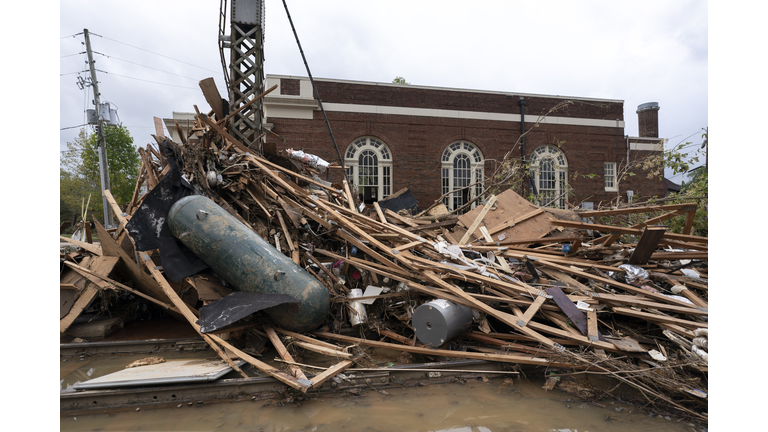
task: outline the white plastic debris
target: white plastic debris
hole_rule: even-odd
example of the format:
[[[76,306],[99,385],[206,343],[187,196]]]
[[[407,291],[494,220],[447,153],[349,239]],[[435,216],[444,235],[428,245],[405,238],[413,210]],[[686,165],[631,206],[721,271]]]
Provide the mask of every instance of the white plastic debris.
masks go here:
[[[667,359],[662,353],[656,350],[651,350],[647,352],[654,360],[661,361],[666,361]]]
[[[321,174],[325,172],[327,168],[330,164],[326,161],[319,157],[315,155],[305,153],[300,150],[286,149],[285,151],[287,152],[290,158],[296,159],[311,166],[312,167],[318,169]]]
[[[648,279],[649,275],[646,270],[639,266],[628,264],[623,264],[618,267],[626,272],[626,279],[628,283],[632,282],[636,279]]]
[[[695,270],[689,269],[681,269],[681,271],[686,277],[694,279],[698,279],[701,277],[700,276]]]

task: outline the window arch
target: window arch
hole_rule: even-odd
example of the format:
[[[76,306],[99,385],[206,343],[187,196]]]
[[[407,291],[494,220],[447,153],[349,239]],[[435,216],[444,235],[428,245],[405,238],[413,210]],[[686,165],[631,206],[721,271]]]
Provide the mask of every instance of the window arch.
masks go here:
[[[566,208],[567,190],[568,164],[565,155],[561,149],[555,146],[549,145],[544,145],[535,149],[531,157],[531,170],[535,183],[537,195],[537,204],[543,206],[549,206],[559,208]]]
[[[392,163],[391,152],[386,144],[374,137],[361,137],[352,142],[347,148],[345,155],[345,165],[347,177],[357,188],[361,202],[369,204],[388,197],[391,193],[391,179]]]
[[[450,144],[444,151],[441,158],[442,178],[442,191],[444,203],[449,210],[454,210],[461,207],[483,191],[484,175],[484,158],[478,147],[467,141],[461,140]],[[469,184],[474,186],[465,189]]]

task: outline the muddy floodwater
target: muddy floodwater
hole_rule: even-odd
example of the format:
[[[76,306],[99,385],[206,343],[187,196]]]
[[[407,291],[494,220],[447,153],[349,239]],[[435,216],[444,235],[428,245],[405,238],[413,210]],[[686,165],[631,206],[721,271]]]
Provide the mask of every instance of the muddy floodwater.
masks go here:
[[[469,380],[463,382],[408,387],[394,383],[390,387],[311,395],[303,401],[287,403],[279,400],[264,400],[233,402],[182,403],[157,407],[149,406],[133,407],[107,412],[60,414],[60,431],[262,431],[267,432],[312,431],[468,431],[556,431],[560,432],[633,431],[707,431],[706,427],[673,417],[647,414],[637,407],[611,398],[604,398],[598,407],[559,390],[545,390],[543,375]],[[147,355],[113,355],[82,359],[72,358],[60,360],[60,392],[71,392],[73,384],[124,368],[129,363]],[[165,359],[174,358],[171,352]],[[606,380],[605,389],[611,385]]]

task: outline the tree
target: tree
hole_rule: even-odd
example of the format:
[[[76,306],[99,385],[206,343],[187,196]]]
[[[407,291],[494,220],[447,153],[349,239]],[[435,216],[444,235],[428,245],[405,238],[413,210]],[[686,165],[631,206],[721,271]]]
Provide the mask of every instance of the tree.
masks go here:
[[[406,81],[403,77],[399,76],[398,76],[393,79],[392,83],[397,84],[406,85],[410,85],[410,83]]]
[[[84,128],[73,141],[67,143],[67,150],[62,154],[60,164],[60,217],[67,220],[78,219],[81,215],[81,208],[88,202],[85,212],[87,221],[95,214],[98,220],[103,214],[98,157],[98,138],[97,134],[86,135]],[[105,126],[105,140],[109,169],[110,191],[119,205],[126,203],[132,196],[140,166],[140,158],[128,130],[122,126]]]

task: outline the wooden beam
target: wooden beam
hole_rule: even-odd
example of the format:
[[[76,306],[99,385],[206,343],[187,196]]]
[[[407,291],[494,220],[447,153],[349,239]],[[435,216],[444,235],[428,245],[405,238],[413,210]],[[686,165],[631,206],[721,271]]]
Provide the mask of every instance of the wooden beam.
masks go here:
[[[658,247],[659,242],[666,231],[666,227],[647,227],[643,233],[629,259],[628,263],[634,265],[643,265],[647,264],[652,254]]]
[[[478,225],[480,224],[492,207],[496,200],[496,196],[492,195],[486,203],[483,208],[460,241],[458,242],[463,246],[473,234]]]
[[[583,369],[583,366],[570,363],[551,362],[547,359],[515,355],[498,355],[482,353],[425,348],[362,339],[353,337],[334,334],[329,332],[316,331],[312,334],[329,339],[341,341],[353,344],[358,344],[375,347],[407,352],[424,355],[433,356],[476,359],[509,363],[515,363],[554,367],[568,367],[572,368]]]
[[[282,359],[291,362],[295,362],[295,360],[285,347],[279,337],[271,326],[265,325],[263,329],[270,341]],[[307,378],[303,371],[297,367],[289,365],[289,369],[292,375],[297,378],[307,380]]]
[[[222,99],[217,87],[216,86],[213,78],[211,77],[199,81],[199,85],[207,102],[208,102],[210,106],[219,120],[225,118]]]
[[[222,351],[217,345],[218,344],[229,350],[245,361],[287,385],[300,391],[305,392],[309,387],[298,381],[293,377],[273,367],[254,358],[238,349],[215,335],[210,335],[202,333],[200,327],[197,323],[197,318],[189,309],[168,283],[160,272],[155,268],[150,257],[146,252],[141,252],[142,261],[151,274],[174,305],[179,309],[190,324],[217,353],[225,361],[232,367],[247,379],[247,375],[235,365],[226,353]]]
[[[99,256],[103,255],[102,248],[101,246],[93,244],[72,239],[64,236],[60,236],[61,241],[69,243],[89,252]],[[89,222],[84,222],[87,224]]]
[[[164,137],[164,131],[163,124],[162,120],[158,117],[153,117],[155,132],[156,135],[160,137]]]
[[[629,208],[610,210],[580,211],[576,213],[582,218],[590,217],[618,215],[655,212],[660,211],[680,210],[690,206],[697,206],[696,202],[691,203],[677,204],[670,205],[650,206]]]

